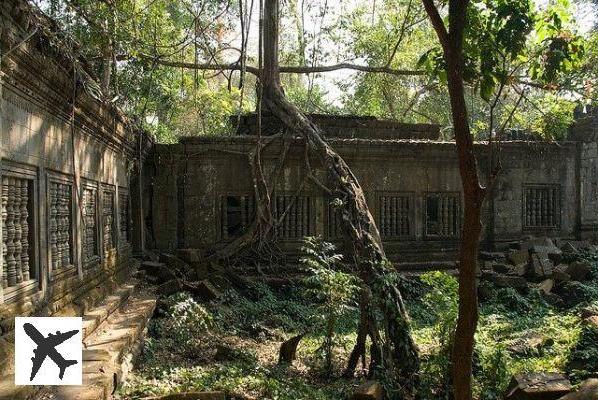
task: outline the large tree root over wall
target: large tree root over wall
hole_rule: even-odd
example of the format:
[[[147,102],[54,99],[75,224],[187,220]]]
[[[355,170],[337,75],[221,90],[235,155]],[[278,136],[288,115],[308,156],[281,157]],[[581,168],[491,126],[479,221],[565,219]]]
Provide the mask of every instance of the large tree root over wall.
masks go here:
[[[372,342],[370,373],[383,373],[395,392],[393,398],[411,399],[415,397],[418,383],[419,359],[417,348],[411,336],[409,318],[396,282],[387,265],[386,256],[376,224],[367,206],[364,193],[358,181],[346,163],[324,139],[320,129],[296,107],[287,100],[281,88],[278,65],[278,45],[279,19],[278,0],[265,0],[263,27],[263,53],[264,67],[260,72],[261,107],[281,121],[284,127],[282,137],[291,140],[302,138],[306,144],[306,168],[309,169],[309,155],[316,156],[327,172],[329,188],[319,185],[340,204],[343,229],[352,246],[352,257],[364,282],[361,309],[362,314],[357,344],[350,358],[346,374],[352,374],[359,358],[365,358],[367,336]],[[259,131],[259,138],[257,148],[249,157],[254,179],[254,190],[256,197],[256,220],[246,233],[229,245],[213,254],[213,258],[227,258],[244,248],[254,246],[255,242],[262,243],[275,229],[277,222],[271,216],[271,197],[274,186],[273,180],[269,185],[264,176],[261,164],[261,151],[264,144]],[[277,170],[283,169],[283,156],[277,168],[270,178],[276,178]],[[315,179],[308,169],[308,175]]]

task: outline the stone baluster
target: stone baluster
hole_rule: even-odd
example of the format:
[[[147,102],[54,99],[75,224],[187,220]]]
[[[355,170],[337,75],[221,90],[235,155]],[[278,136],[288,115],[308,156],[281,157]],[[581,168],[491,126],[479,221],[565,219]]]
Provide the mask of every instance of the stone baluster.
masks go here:
[[[6,256],[7,264],[7,278],[8,286],[14,286],[17,282],[16,262],[15,255],[15,231],[14,218],[15,214],[14,210],[15,192],[15,178],[8,178],[8,198],[7,207],[6,234],[7,252]]]
[[[62,198],[63,208],[62,206],[63,214],[63,266],[70,265],[71,263],[71,231],[71,212],[70,208],[71,204],[71,189],[70,185],[62,185]]]
[[[29,226],[28,222],[29,216],[28,208],[29,202],[29,185],[28,181],[22,181],[21,190],[21,206],[20,210],[22,242],[21,251],[21,267],[22,279],[26,281],[30,280],[29,251]]]
[[[58,233],[57,212],[58,214],[57,205],[57,195],[56,193],[57,189],[55,184],[51,182],[50,189],[50,216],[49,229],[50,237],[49,241],[50,243],[51,263],[52,269],[56,269],[59,267],[58,248]]]
[[[4,288],[8,287],[7,270],[8,269],[7,262],[7,243],[8,239],[7,232],[7,217],[8,195],[9,186],[8,185],[8,178],[3,176],[2,181],[1,206],[2,206],[1,212],[2,214],[2,252],[3,256],[2,271],[2,287]]]
[[[14,218],[14,227],[15,231],[14,236],[14,256],[15,262],[16,282],[20,284],[23,280],[21,265],[22,242],[21,215],[20,217],[22,200],[21,195],[21,189],[22,179],[15,179],[14,188],[14,199],[13,210],[15,215]]]

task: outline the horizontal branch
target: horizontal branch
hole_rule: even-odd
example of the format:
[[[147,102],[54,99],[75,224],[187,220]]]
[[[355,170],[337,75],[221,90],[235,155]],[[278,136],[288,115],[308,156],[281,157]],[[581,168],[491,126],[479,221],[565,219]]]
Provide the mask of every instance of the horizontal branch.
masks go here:
[[[350,63],[341,63],[337,64],[324,66],[280,66],[280,73],[289,73],[302,74],[330,72],[344,69],[370,73],[381,73],[399,76],[421,76],[427,73],[422,70],[400,70],[387,67],[380,67],[359,65]],[[240,63],[222,64],[206,64],[168,60],[157,57],[152,57],[148,55],[141,55],[141,58],[153,61],[160,65],[189,69],[219,71],[223,70],[234,71],[240,71],[242,68]],[[245,70],[254,75],[259,76],[260,72],[257,67],[249,66],[245,66]]]
[[[381,73],[399,76],[419,76],[427,74],[422,70],[399,70],[387,67],[380,67],[359,65],[350,63],[340,63],[335,65],[323,66],[280,66],[280,73],[315,73],[330,72],[344,69],[372,73]]]

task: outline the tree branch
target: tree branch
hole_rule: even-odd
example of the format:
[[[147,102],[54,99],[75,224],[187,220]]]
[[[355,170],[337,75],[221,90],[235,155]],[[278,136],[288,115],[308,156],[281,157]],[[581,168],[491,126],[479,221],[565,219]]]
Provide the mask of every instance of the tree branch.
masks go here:
[[[421,0],[427,13],[441,43],[444,49],[448,48],[448,33],[444,23],[438,11],[438,10],[434,4],[433,0]]]
[[[368,66],[349,63],[339,63],[339,64],[320,66],[281,66],[279,70],[282,73],[291,73],[302,74],[331,72],[344,69],[370,73],[383,73],[398,76],[419,76],[426,75],[426,72],[422,70],[402,70],[385,67]],[[234,71],[242,69],[241,63],[236,62],[229,64],[221,64],[199,63],[177,61],[164,59],[141,54],[140,58],[154,61],[159,65],[190,69],[203,70],[232,70]],[[260,72],[258,68],[249,65],[245,66],[246,71],[254,75],[259,76]],[[119,56],[120,61],[129,57]]]

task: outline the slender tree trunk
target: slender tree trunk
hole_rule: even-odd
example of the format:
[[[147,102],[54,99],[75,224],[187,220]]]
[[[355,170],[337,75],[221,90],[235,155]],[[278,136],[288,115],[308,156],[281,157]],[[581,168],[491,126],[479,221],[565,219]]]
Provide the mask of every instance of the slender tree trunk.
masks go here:
[[[297,135],[305,139],[311,152],[316,154],[327,171],[334,196],[342,201],[341,213],[345,232],[351,239],[354,255],[360,270],[360,274],[372,289],[375,304],[384,317],[385,344],[375,352],[380,352],[387,374],[400,383],[403,398],[414,398],[418,380],[419,362],[418,351],[410,333],[409,318],[399,290],[395,284],[387,280],[388,272],[385,265],[386,257],[378,230],[366,203],[364,192],[356,178],[344,160],[325,141],[318,127],[297,108],[286,99],[280,84],[278,57],[279,17],[278,0],[266,0],[264,10],[264,68],[261,74],[261,83],[263,87],[263,108],[278,118],[286,127],[290,134]],[[376,343],[381,346],[380,341]]]
[[[478,320],[477,276],[477,260],[481,230],[481,209],[484,196],[484,189],[480,187],[476,159],[474,154],[473,141],[469,128],[462,76],[459,61],[448,63],[448,81],[455,134],[459,157],[459,166],[464,196],[464,214],[459,253],[459,310],[452,355],[452,369],[455,398],[459,400],[472,398],[472,360],[474,344],[474,337]]]
[[[446,68],[454,131],[459,163],[459,168],[464,196],[464,214],[459,253],[459,308],[452,353],[452,363],[451,368],[453,380],[454,396],[456,400],[472,400],[472,360],[474,345],[474,337],[478,320],[478,305],[476,271],[481,229],[481,210],[486,191],[480,184],[473,139],[470,130],[464,91],[463,76],[463,44],[469,0],[449,0],[449,30],[446,26],[432,0],[422,0],[427,13],[442,45]]]

